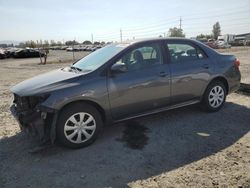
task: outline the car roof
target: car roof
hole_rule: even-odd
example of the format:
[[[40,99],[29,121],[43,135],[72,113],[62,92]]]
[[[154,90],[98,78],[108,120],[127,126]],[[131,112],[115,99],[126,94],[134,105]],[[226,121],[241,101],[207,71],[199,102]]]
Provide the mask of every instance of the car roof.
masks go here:
[[[140,43],[147,42],[162,41],[174,40],[185,41],[196,41],[196,40],[184,38],[176,37],[166,37],[162,38],[163,37],[159,38],[148,38],[138,39],[128,40],[121,42],[117,42],[117,44],[126,45],[130,45]]]
[[[153,38],[139,39],[123,41],[124,42],[120,42],[114,43],[121,46],[125,48],[127,48],[135,44],[135,45],[138,44],[148,42],[166,41],[170,41],[172,40],[182,42],[190,42],[198,46],[203,49],[206,53],[213,54],[218,54],[218,52],[199,41],[194,39],[190,39],[177,37],[163,37],[159,38]]]

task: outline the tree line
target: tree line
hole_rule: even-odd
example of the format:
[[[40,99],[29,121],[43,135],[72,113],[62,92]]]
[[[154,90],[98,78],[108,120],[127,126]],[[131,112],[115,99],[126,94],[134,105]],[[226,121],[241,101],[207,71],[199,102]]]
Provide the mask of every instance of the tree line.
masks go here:
[[[27,40],[29,41],[21,42],[17,45],[11,44],[0,44],[0,47],[5,48],[10,47],[14,47],[27,48],[25,47],[34,48],[47,48],[55,46],[62,46],[67,45],[65,46],[81,45],[79,44],[88,45],[93,45],[91,44],[98,45],[104,45],[105,43],[104,41],[100,42],[95,41],[95,42],[92,43],[91,41],[87,40],[81,43],[75,40],[70,41],[66,41],[65,43],[60,42],[62,41],[58,41],[50,40],[51,41],[45,40],[41,40],[37,41],[31,40]]]
[[[70,40],[63,43],[60,41],[58,41],[50,40],[50,42],[47,40],[41,40],[37,41],[29,40],[29,41],[18,43],[20,44],[15,46],[18,47],[23,48],[27,47],[34,48],[46,48],[56,46],[64,46],[62,45],[70,46],[82,44],[85,45],[92,45],[90,44],[99,45],[104,45],[105,43],[104,41],[100,42],[98,42],[96,41],[92,43],[91,41],[87,40],[81,43],[75,40]],[[213,39],[217,40],[218,36],[222,35],[221,34],[221,27],[219,22],[217,22],[213,25],[211,34],[201,34],[195,37],[198,39]],[[185,37],[185,34],[182,28],[173,27],[175,28],[169,28],[168,35],[170,37]],[[12,44],[0,44],[0,47],[14,47],[14,45]],[[161,35],[158,37],[162,37]]]

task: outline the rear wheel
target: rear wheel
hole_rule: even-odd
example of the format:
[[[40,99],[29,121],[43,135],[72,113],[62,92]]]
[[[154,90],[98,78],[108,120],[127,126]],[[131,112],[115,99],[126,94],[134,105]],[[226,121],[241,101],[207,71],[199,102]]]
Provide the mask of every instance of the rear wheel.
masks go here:
[[[57,138],[59,142],[65,146],[72,148],[79,148],[84,147],[89,145],[95,141],[98,135],[103,124],[101,116],[97,109],[96,110],[93,106],[83,103],[79,103],[77,104],[71,105],[62,111],[59,116],[57,124]]]
[[[206,111],[213,112],[217,111],[221,109],[225,101],[226,97],[226,89],[223,83],[219,81],[215,81],[210,84],[209,85],[206,90],[203,97],[202,106]]]

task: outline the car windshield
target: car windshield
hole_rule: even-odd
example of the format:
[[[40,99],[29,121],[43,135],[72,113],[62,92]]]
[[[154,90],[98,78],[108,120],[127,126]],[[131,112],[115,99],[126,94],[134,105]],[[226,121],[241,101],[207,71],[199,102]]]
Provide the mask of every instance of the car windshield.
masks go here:
[[[115,55],[125,48],[125,46],[120,44],[111,44],[99,49],[83,58],[76,62],[73,66],[74,67],[82,70],[83,71],[91,71],[95,70],[101,66],[109,60]]]

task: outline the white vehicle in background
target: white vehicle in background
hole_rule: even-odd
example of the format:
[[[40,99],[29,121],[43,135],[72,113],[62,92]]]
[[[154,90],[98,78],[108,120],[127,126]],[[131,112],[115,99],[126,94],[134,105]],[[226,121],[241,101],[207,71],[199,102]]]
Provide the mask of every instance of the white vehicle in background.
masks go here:
[[[228,35],[218,36],[218,38],[216,42],[218,47],[219,48],[231,48],[231,45],[229,43],[233,40],[232,35],[226,34]]]
[[[66,51],[73,51],[73,48],[72,47],[68,47],[67,49],[66,47]]]

